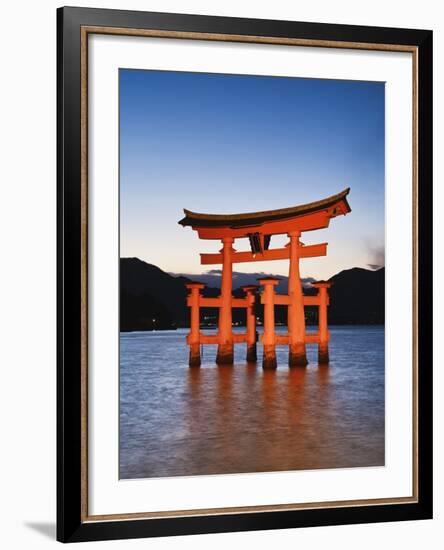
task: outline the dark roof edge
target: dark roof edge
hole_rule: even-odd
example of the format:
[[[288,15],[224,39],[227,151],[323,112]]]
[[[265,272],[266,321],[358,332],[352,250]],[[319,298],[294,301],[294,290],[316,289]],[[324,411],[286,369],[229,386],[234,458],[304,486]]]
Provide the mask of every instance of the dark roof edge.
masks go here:
[[[219,214],[197,213],[184,209],[185,217],[178,222],[183,226],[210,227],[241,227],[281,219],[304,215],[318,210],[322,210],[342,201],[344,202],[348,213],[351,209],[346,198],[350,191],[350,187],[346,189],[339,193],[318,201],[282,209],[272,210],[267,211],[233,214]]]

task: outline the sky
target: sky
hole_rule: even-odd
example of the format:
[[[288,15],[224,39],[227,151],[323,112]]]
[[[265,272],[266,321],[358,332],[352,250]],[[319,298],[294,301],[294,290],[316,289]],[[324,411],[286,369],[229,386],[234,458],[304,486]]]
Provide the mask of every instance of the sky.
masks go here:
[[[221,242],[199,239],[196,232],[177,223],[183,216],[183,207],[196,212],[227,213],[249,212],[288,207],[321,199],[350,187],[349,202],[352,210],[350,214],[332,219],[327,229],[303,233],[301,240],[306,244],[329,242],[327,257],[301,259],[301,276],[327,279],[342,270],[354,267],[375,268],[384,264],[384,117],[384,82],[370,82],[119,69],[120,124],[120,257],[137,257],[168,272],[198,274],[221,266],[200,266],[199,253],[219,251]],[[235,271],[288,274],[287,260],[236,264]],[[281,246],[289,240],[284,236],[273,236],[270,247]],[[249,246],[246,238],[235,242],[235,250],[247,250]]]

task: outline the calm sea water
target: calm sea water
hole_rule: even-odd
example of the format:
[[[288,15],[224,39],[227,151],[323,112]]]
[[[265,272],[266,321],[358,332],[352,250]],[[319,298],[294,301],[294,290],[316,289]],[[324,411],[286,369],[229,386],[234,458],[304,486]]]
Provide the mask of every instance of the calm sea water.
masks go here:
[[[287,365],[287,348],[278,346],[278,367],[276,371],[263,370],[259,360],[257,365],[245,363],[245,345],[235,345],[235,366],[216,367],[215,362],[216,346],[205,346],[202,367],[190,369],[187,364],[188,350],[185,341],[187,330],[131,333],[122,333],[120,337],[120,478],[133,478],[199,475],[307,469],[356,467],[384,465],[384,326],[332,326],[331,331],[330,366],[318,366],[316,346],[308,345],[309,367],[289,369]],[[261,357],[262,350],[259,345],[257,354]]]

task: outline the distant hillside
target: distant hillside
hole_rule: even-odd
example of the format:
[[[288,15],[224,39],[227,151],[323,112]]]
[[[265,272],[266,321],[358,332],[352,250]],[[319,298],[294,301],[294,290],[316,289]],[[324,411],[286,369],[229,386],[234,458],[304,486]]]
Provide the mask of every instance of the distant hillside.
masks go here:
[[[188,325],[188,309],[186,305],[186,298],[187,292],[185,284],[191,281],[184,277],[173,277],[156,266],[142,261],[137,258],[120,258],[120,331],[128,331],[162,329],[169,329]],[[204,294],[208,296],[217,296],[220,292],[216,289],[207,288]]]
[[[329,323],[334,324],[383,324],[385,316],[385,268],[372,271],[360,268],[353,268],[341,272],[331,278],[332,285],[330,292]]]
[[[184,304],[186,295],[186,279],[172,277],[155,266],[144,262],[136,258],[125,258],[120,260],[120,331],[147,330],[173,328],[178,324],[183,324],[187,322]]]
[[[121,331],[170,329],[189,325],[189,313],[186,304],[186,292],[185,283],[191,280],[184,276],[174,276],[163,271],[156,266],[142,261],[137,258],[121,258],[120,263],[120,315]],[[384,322],[384,268],[374,272],[356,267],[339,273],[332,278],[333,285],[330,291],[329,323],[334,324],[379,324]],[[244,294],[238,287],[248,283],[243,277],[234,277],[234,296],[239,297]],[[285,324],[287,311],[285,307],[276,307],[276,322]],[[317,308],[307,308],[307,323],[317,323]],[[217,309],[205,309],[205,315],[209,323],[214,322],[217,318]],[[236,308],[233,312],[233,322],[243,323],[245,312]],[[208,286],[204,291],[205,296],[219,296],[220,289]],[[262,319],[262,307],[257,303],[256,314]],[[305,288],[306,294],[315,294],[315,289]]]
[[[183,274],[177,275],[171,272],[171,275],[184,277],[193,280],[197,280],[206,284],[211,287],[220,288],[222,269],[212,269],[202,274]],[[243,272],[233,271],[233,288],[239,288],[246,285],[257,284],[257,279],[264,276],[271,276],[275,274],[271,272],[266,273],[262,272],[244,273]],[[282,275],[274,275],[281,279],[280,282],[276,288],[276,292],[281,293],[288,293],[288,277]],[[302,279],[302,285],[306,288],[310,287],[310,283],[315,281],[315,279],[311,277]]]

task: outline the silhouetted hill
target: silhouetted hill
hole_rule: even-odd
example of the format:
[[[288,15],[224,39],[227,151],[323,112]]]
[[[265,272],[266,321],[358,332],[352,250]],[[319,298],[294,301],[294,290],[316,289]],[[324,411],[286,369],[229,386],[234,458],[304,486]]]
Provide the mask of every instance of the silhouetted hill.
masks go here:
[[[354,268],[340,272],[331,278],[332,286],[330,290],[330,305],[328,315],[330,324],[384,324],[385,314],[385,267],[374,271],[358,268]]]
[[[288,293],[288,277],[281,275],[276,275],[271,272],[258,272],[248,273],[233,271],[233,288],[238,288],[249,285],[256,284],[258,279],[265,276],[276,276],[280,279],[280,283],[276,286],[276,293]],[[197,280],[206,284],[211,287],[220,288],[222,271],[221,269],[212,269],[202,274],[180,274],[180,276],[193,280]],[[302,285],[306,288],[310,287],[310,283],[316,280],[312,277],[302,278]],[[178,276],[172,272],[171,275]]]
[[[122,258],[120,262],[120,329],[124,331],[145,330],[175,328],[176,323],[182,324],[186,323],[186,311],[183,304],[186,296],[185,279],[172,277],[157,267],[142,261],[137,258]]]
[[[120,258],[120,331],[128,331],[162,329],[169,329],[188,325],[188,309],[186,305],[186,298],[187,292],[185,284],[191,281],[184,277],[173,277],[156,266],[145,262],[137,258]],[[204,290],[206,296],[217,296],[220,292],[216,289],[208,288]]]
[[[156,266],[142,261],[137,258],[121,258],[120,263],[120,315],[121,331],[168,329],[189,325],[189,313],[186,304],[187,291],[184,285],[191,280],[184,276],[174,276],[163,271]],[[384,278],[385,270],[372,271],[359,268],[354,268],[340,272],[332,278],[333,285],[330,290],[329,324],[384,324]],[[205,309],[201,322],[211,324],[217,320],[217,309]],[[280,305],[276,310],[276,323],[286,323],[287,309]],[[317,308],[306,308],[307,324],[317,323]],[[233,312],[233,322],[243,324],[245,315],[244,310],[236,308]],[[220,289],[208,286],[203,292],[205,296],[219,296]],[[256,305],[256,314],[262,319],[262,306]],[[243,296],[242,291],[238,288],[232,292],[235,297]],[[315,288],[305,288],[305,294],[316,294]],[[234,277],[234,286],[238,282]]]

